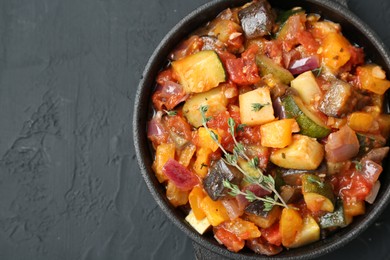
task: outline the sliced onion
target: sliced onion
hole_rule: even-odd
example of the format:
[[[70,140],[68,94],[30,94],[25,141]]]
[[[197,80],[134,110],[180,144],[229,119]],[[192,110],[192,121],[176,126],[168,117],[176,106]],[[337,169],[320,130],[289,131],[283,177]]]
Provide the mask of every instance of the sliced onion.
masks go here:
[[[158,95],[158,100],[169,110],[173,109],[180,103],[186,100],[189,96],[181,85],[172,81],[167,81],[162,85],[158,85],[157,87],[154,95]]]
[[[161,120],[162,116],[162,111],[158,111],[152,119],[148,122],[147,131],[147,135],[149,139],[158,139],[167,135],[167,131],[165,129],[164,125],[163,125]]]
[[[250,191],[258,197],[263,197],[267,195],[269,195],[272,193],[269,191],[264,189],[258,185],[254,184],[251,184],[247,186],[246,185],[243,189],[242,188],[243,192]]]
[[[244,208],[240,208],[236,199],[226,199],[228,200],[223,200],[221,201],[224,206],[225,207],[229,217],[231,220],[235,219],[240,216],[244,213]]]
[[[180,84],[170,81],[166,81],[166,83],[164,85],[162,90],[165,94],[170,95],[175,95],[180,94],[184,91],[182,86]]]
[[[381,185],[379,181],[376,181],[370,192],[365,199],[365,201],[371,204],[373,204],[377,196]]]
[[[237,201],[239,209],[240,210],[244,211],[247,206],[249,203],[249,202],[245,197],[244,195],[240,194],[235,197]]]
[[[197,176],[185,167],[175,160],[173,159],[169,159],[165,164],[163,167],[162,171],[168,178],[171,181],[180,189],[184,191],[186,191],[190,190],[196,185],[199,183]]]
[[[326,145],[325,144],[326,157],[329,162],[340,162],[348,160],[357,155],[359,151],[359,142],[355,133],[349,126],[345,125],[340,130],[329,135]]]
[[[290,65],[288,70],[294,75],[297,75],[303,73],[307,71],[313,70],[319,68],[320,64],[319,60],[317,56],[310,56],[304,58],[293,61]]]
[[[380,175],[383,170],[382,166],[371,160],[367,159],[361,162],[362,166],[362,171],[361,171],[365,179],[371,183],[375,183],[378,179]]]

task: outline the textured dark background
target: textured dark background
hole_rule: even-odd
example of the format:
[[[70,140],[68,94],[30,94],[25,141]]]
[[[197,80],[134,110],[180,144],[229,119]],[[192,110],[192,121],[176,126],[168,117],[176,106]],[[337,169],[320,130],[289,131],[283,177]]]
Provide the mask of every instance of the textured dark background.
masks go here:
[[[144,66],[155,47],[172,26],[193,9],[208,1],[205,0],[17,0],[1,0],[0,8],[0,260],[39,259],[47,260],[68,259],[194,259],[191,241],[167,220],[150,195],[139,172],[135,157],[132,139],[131,117],[135,91]],[[325,258],[342,259],[349,257],[356,259],[390,259],[390,206],[373,226],[350,244]],[[386,0],[349,0],[350,8],[372,27],[390,47],[390,2]]]

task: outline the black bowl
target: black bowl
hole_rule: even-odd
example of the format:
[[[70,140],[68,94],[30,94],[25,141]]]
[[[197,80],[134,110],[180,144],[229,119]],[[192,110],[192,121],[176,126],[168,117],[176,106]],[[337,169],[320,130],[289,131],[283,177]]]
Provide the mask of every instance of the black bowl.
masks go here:
[[[140,169],[149,189],[157,203],[168,217],[185,233],[193,240],[206,249],[223,256],[235,259],[258,259],[263,258],[248,250],[237,253],[230,252],[225,247],[218,244],[212,236],[201,236],[184,221],[185,216],[183,212],[171,206],[165,195],[165,189],[157,180],[151,168],[153,161],[153,152],[147,138],[146,131],[147,122],[150,118],[151,104],[151,97],[157,74],[166,64],[169,52],[184,38],[196,29],[211,20],[223,10],[229,7],[233,7],[242,5],[250,0],[217,0],[206,4],[191,13],[178,23],[166,36],[161,42],[152,55],[144,71],[136,93],[133,120],[134,138],[135,148]],[[332,1],[320,0],[269,0],[272,6],[283,9],[289,9],[295,6],[302,6],[307,12],[319,13],[325,18],[341,24],[344,35],[352,42],[364,48],[367,58],[382,66],[390,76],[390,57],[383,43],[371,29],[344,6]],[[381,188],[375,203],[366,207],[366,214],[355,218],[352,224],[325,239],[303,247],[291,250],[286,250],[277,256],[265,258],[280,259],[307,259],[321,256],[343,246],[357,236],[371,224],[385,208],[390,199],[390,164],[385,161],[384,170],[381,176]],[[389,105],[389,95],[386,99]]]

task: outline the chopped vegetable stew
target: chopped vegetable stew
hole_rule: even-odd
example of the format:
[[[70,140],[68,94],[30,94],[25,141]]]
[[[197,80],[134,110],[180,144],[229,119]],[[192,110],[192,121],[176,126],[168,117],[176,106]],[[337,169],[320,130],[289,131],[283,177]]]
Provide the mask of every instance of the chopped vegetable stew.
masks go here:
[[[226,9],[211,21],[179,43],[167,58],[168,66],[161,69],[156,79],[156,86],[152,96],[152,103],[155,112],[148,125],[148,137],[155,150],[155,158],[152,167],[159,182],[166,187],[166,196],[174,207],[178,207],[187,213],[186,221],[200,234],[209,233],[230,251],[237,252],[246,247],[261,255],[275,255],[286,249],[299,247],[315,242],[333,232],[350,224],[356,216],[365,214],[366,203],[373,204],[380,188],[382,165],[389,151],[386,143],[390,133],[390,115],[384,111],[385,93],[390,87],[384,69],[372,62],[366,62],[364,49],[351,42],[345,37],[339,24],[324,19],[318,14],[308,13],[300,7],[282,11],[272,8],[266,0],[258,0],[237,8]]]

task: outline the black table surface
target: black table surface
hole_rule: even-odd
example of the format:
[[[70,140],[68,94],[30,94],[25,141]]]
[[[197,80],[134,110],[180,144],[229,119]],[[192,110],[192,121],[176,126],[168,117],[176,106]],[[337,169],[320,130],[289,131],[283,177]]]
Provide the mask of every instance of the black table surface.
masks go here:
[[[135,92],[144,67],[153,50],[171,27],[192,10],[209,1],[205,0],[184,1],[180,0],[2,0],[0,7],[0,259],[51,259],[195,259],[191,241],[168,220],[152,198],[139,172],[134,152],[132,136],[132,112]],[[373,225],[353,242],[322,259],[390,259],[390,206]],[[386,0],[349,0],[350,9],[373,28],[385,43],[390,47],[390,2]]]

